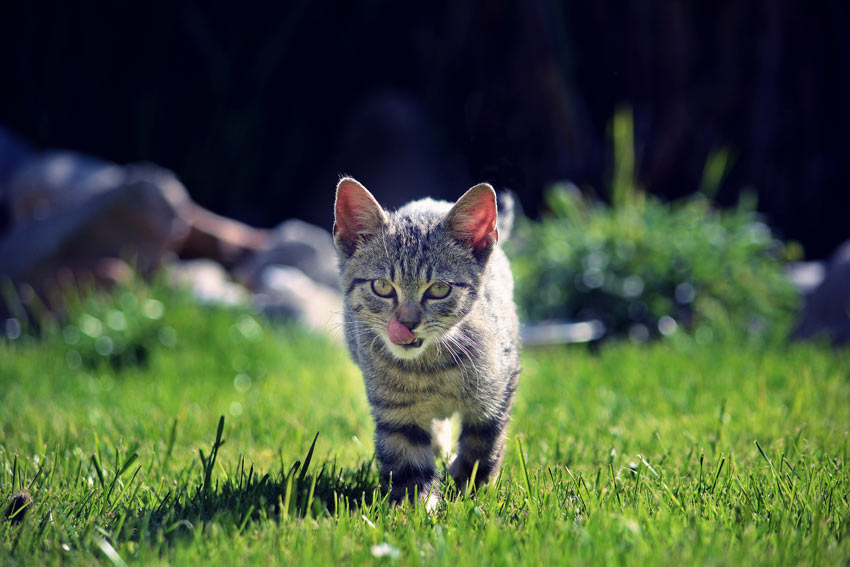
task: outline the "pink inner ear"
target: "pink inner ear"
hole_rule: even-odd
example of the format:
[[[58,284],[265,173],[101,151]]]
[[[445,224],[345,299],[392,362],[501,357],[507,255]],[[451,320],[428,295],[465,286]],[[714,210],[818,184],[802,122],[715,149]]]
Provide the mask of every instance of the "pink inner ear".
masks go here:
[[[498,232],[496,227],[497,215],[492,193],[483,191],[468,203],[464,203],[464,207],[458,210],[452,224],[453,229],[466,238],[477,252],[498,240]]]
[[[349,241],[355,239],[358,235],[373,232],[377,229],[381,221],[379,206],[372,196],[361,186],[353,182],[343,181],[338,187],[334,233],[336,237]]]

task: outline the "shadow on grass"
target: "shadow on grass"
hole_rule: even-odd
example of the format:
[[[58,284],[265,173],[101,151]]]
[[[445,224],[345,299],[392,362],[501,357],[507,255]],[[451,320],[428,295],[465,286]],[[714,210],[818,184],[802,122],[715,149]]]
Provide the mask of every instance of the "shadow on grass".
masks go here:
[[[201,449],[202,483],[190,489],[193,466],[184,470],[177,482],[178,488],[168,491],[155,506],[145,509],[127,510],[124,514],[118,513],[113,523],[112,537],[118,540],[156,540],[160,537],[170,540],[181,536],[190,536],[212,521],[241,530],[250,522],[266,520],[279,521],[285,518],[333,516],[358,507],[369,507],[384,503],[372,460],[365,461],[352,468],[339,468],[334,460],[315,467],[312,458],[318,437],[317,433],[304,459],[296,461],[287,469],[282,465],[280,472],[274,475],[255,471],[252,464],[246,471],[244,456],[235,471],[222,481],[213,478],[219,449],[224,443],[224,416],[219,421],[215,441],[208,456]]]
[[[374,460],[362,461],[352,467],[339,467],[334,459],[317,465],[313,460],[318,432],[304,458],[286,466],[282,463],[279,471],[264,474],[246,466],[244,456],[233,470],[225,471],[217,460],[219,450],[224,443],[224,417],[221,417],[209,455],[200,450],[201,469],[194,463],[179,472],[176,479],[153,476],[154,482],[173,482],[173,488],[165,492],[152,487],[144,487],[139,475],[138,453],[131,448],[121,462],[116,448],[113,470],[106,472],[99,452],[88,459],[95,478],[89,476],[82,460],[78,461],[76,475],[84,485],[98,487],[48,503],[33,519],[31,511],[18,526],[7,520],[0,528],[0,538],[13,537],[12,554],[30,558],[45,546],[45,541],[60,542],[66,547],[89,549],[94,553],[106,546],[125,542],[168,547],[182,540],[203,537],[212,526],[227,533],[240,533],[250,524],[276,523],[307,518],[344,518],[356,510],[371,516],[388,506],[388,496],[381,492]],[[64,464],[43,464],[28,483],[18,475],[17,457],[14,462],[11,487],[43,487],[54,476],[49,470],[70,468]],[[175,443],[177,424],[175,420],[164,457],[159,466],[165,468]]]

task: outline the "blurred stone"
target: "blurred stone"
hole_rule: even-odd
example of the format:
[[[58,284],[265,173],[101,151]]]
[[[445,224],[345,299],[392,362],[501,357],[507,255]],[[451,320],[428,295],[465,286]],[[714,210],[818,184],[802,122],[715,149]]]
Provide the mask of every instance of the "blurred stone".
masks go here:
[[[563,322],[547,321],[529,325],[523,325],[520,331],[520,338],[523,346],[532,346],[589,342],[600,339],[605,335],[605,325],[598,319],[578,322]]]
[[[182,258],[210,258],[228,268],[232,268],[240,262],[267,249],[269,245],[269,231],[254,228],[232,219],[226,218],[193,204],[186,212],[186,220],[190,227],[190,231],[179,252]]]
[[[805,296],[805,304],[799,324],[792,333],[793,339],[806,339],[825,335],[836,345],[850,342],[850,241],[846,241],[837,250],[831,258],[822,281],[819,285]]]
[[[826,271],[825,263],[821,261],[810,261],[808,262],[797,262],[789,264],[786,268],[786,272],[788,277],[800,293],[806,294],[814,290],[823,281]]]
[[[248,303],[250,294],[241,286],[231,280],[226,270],[219,264],[211,260],[203,259],[176,262],[169,267],[169,277],[174,284],[188,288],[196,299],[203,303],[221,304],[230,306]]]
[[[228,267],[269,248],[269,231],[256,229],[239,222],[219,216],[193,203],[183,185],[171,171],[152,164],[143,163],[121,166],[72,151],[51,151],[38,154],[9,150],[17,158],[8,164],[5,155],[0,162],[0,178],[9,231],[0,242],[0,275],[7,275],[15,282],[29,282],[39,287],[61,270],[69,269],[71,273],[88,272],[108,281],[126,281],[127,273],[117,263],[119,258],[128,258],[143,275],[149,273],[175,252],[185,258],[208,258]],[[236,300],[234,286],[219,298],[227,303]],[[0,132],[0,150],[16,141]],[[196,290],[200,296],[218,293],[202,284]],[[211,271],[207,269],[205,277],[211,277]]]
[[[262,312],[273,319],[281,317],[294,320],[315,331],[323,332],[339,340],[342,335],[342,297],[335,289],[313,280],[300,270],[290,266],[268,266],[261,273],[258,279],[258,287],[254,302]]]
[[[39,289],[55,280],[56,274],[66,267],[75,273],[84,272],[94,273],[103,258],[128,258],[139,272],[146,274],[157,268],[166,252],[175,248],[186,235],[188,227],[181,218],[173,193],[161,185],[145,181],[136,180],[108,188],[97,187],[75,204],[56,187],[49,185],[41,186],[41,195],[59,195],[56,199],[46,201],[50,214],[43,215],[44,208],[36,198],[19,198],[15,204],[15,224],[0,242],[0,276],[7,276],[14,282],[28,282]]]
[[[33,499],[27,489],[22,489],[13,494],[7,507],[5,514],[5,519],[13,525],[18,525],[23,521],[33,504]]]
[[[0,240],[0,274],[19,284],[27,281],[40,291],[54,283],[60,273],[72,274],[65,280],[73,280],[73,274],[90,273],[100,282],[111,283],[130,281],[133,269],[147,275],[157,268],[166,254],[179,247],[188,234],[189,226],[185,218],[193,205],[184,187],[170,171],[151,164],[136,164],[123,167],[72,151],[51,151],[38,154],[28,153],[9,166],[4,185],[10,228]]]
[[[102,258],[96,262],[93,273],[99,280],[115,284],[130,284],[134,277],[134,272],[132,267],[126,262],[117,258]],[[58,278],[61,279],[63,276],[59,274]]]
[[[268,248],[248,258],[234,269],[234,278],[254,290],[262,288],[261,278],[268,267],[285,265],[295,267],[309,278],[322,285],[334,289],[339,289],[337,259],[332,238],[329,232],[317,226],[296,219],[292,219],[284,222],[271,231]]]
[[[167,203],[182,218],[193,205],[184,187],[171,171],[152,164],[143,163],[121,166],[86,155],[70,151],[50,151],[26,162],[18,168],[10,180],[8,190],[13,226],[44,219],[73,207],[80,205],[97,196],[123,186],[143,182],[156,186]]]
[[[0,238],[0,277],[5,276],[21,288],[31,289],[34,296],[55,287],[70,289],[81,274],[91,274],[98,283],[125,283],[132,280],[134,270],[147,276],[176,254],[183,259],[170,265],[170,277],[176,285],[187,286],[200,302],[231,305],[250,302],[251,293],[232,279],[226,270],[235,266],[237,277],[259,293],[256,303],[269,314],[294,319],[315,330],[327,331],[333,328],[341,310],[335,252],[329,232],[298,220],[288,220],[272,231],[257,229],[215,214],[193,203],[183,185],[171,171],[152,164],[118,165],[72,151],[53,151],[35,154],[21,151],[14,160],[0,159],[0,190],[9,231]],[[0,130],[0,149],[9,145]]]

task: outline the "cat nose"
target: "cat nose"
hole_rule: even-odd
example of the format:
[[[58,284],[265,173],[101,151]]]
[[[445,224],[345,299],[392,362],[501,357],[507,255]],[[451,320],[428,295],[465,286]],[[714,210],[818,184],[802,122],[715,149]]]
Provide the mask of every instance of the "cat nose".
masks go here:
[[[410,330],[412,330],[418,326],[421,321],[421,313],[417,307],[410,305],[401,305],[398,310],[398,321],[405,325]]]

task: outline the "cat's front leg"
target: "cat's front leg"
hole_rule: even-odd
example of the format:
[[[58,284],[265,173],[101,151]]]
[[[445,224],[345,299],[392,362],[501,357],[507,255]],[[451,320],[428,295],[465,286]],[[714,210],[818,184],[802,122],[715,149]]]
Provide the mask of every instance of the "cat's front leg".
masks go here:
[[[378,420],[376,424],[376,455],[379,461],[382,486],[390,488],[390,500],[396,503],[405,498],[412,500],[415,494],[432,509],[438,500],[435,461],[432,446],[432,437],[430,432],[416,424],[399,424]]]
[[[459,489],[463,490],[470,479],[476,462],[478,463],[474,481],[476,487],[488,482],[498,471],[501,463],[505,440],[505,432],[507,424],[507,416],[502,416],[481,421],[463,417],[457,455],[450,467],[450,473]]]

